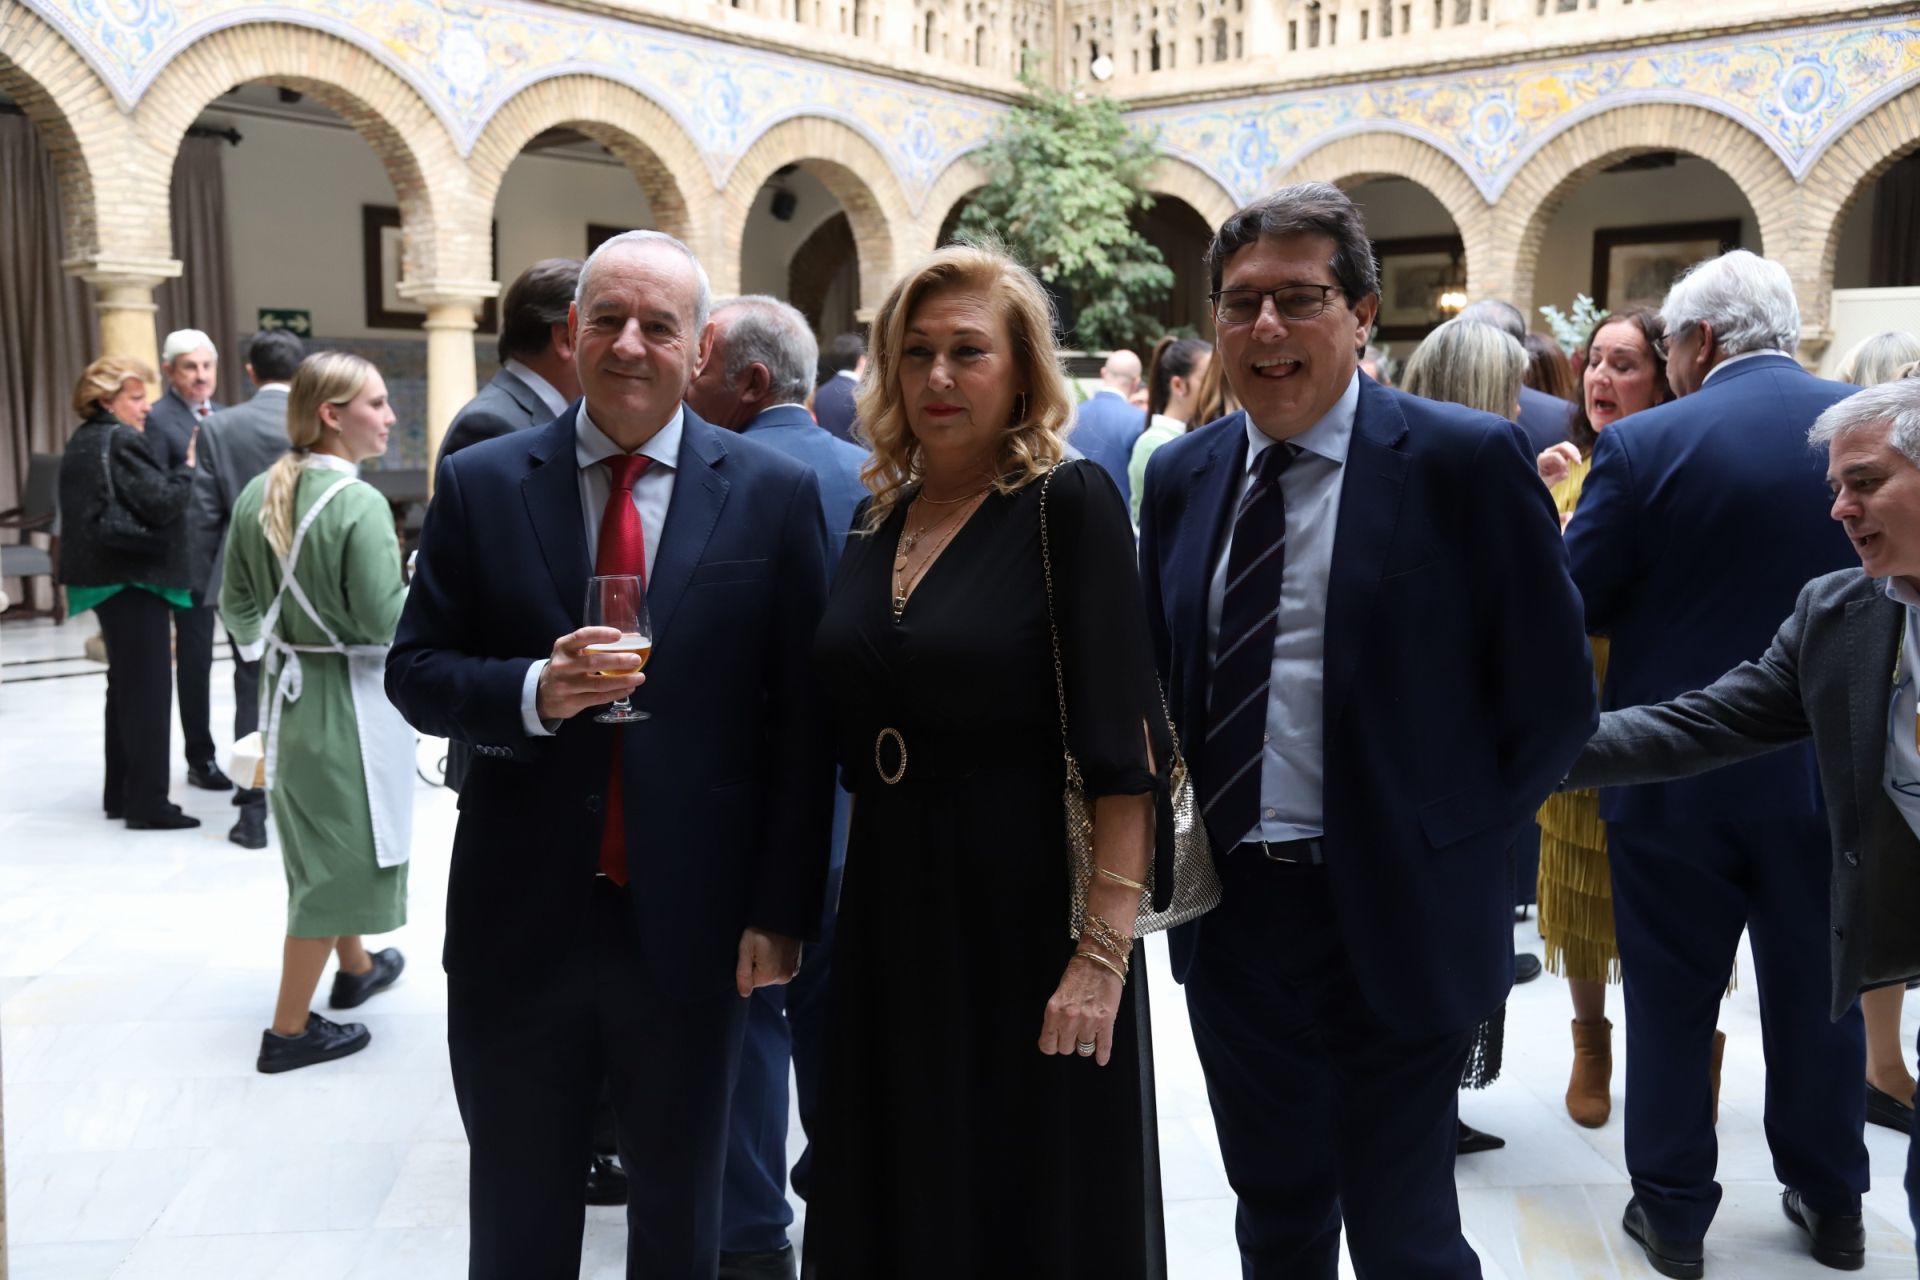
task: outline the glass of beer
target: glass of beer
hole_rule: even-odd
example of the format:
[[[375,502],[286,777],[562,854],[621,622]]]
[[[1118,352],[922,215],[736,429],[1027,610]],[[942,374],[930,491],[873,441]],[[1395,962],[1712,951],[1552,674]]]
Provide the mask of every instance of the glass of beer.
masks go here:
[[[631,653],[639,656],[641,668],[645,666],[651,650],[651,629],[642,579],[635,575],[594,576],[589,583],[585,613],[585,625],[611,628],[620,631],[619,640],[588,645],[584,653]],[[593,718],[599,723],[629,723],[649,719],[651,713],[631,707],[630,696],[622,696]]]

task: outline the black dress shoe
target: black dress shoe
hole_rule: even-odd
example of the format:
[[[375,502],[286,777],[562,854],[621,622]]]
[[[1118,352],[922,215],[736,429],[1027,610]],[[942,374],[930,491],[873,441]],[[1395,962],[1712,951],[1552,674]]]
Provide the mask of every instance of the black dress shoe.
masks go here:
[[[266,790],[259,788],[252,788],[236,787],[229,803],[237,807],[255,803],[264,803],[266,799]]]
[[[1465,1155],[1503,1148],[1506,1144],[1505,1138],[1472,1128],[1463,1121],[1458,1121],[1457,1155]]]
[[[1914,1111],[1910,1105],[1868,1083],[1866,1087],[1866,1118],[1868,1122],[1881,1125],[1904,1134],[1912,1134]]]
[[[629,1178],[614,1157],[595,1153],[590,1159],[585,1188],[585,1204],[600,1206],[624,1206],[628,1200]]]
[[[1786,1217],[1807,1232],[1811,1241],[1811,1252],[1816,1261],[1830,1268],[1844,1270],[1860,1270],[1865,1265],[1865,1235],[1862,1215],[1858,1211],[1848,1214],[1822,1213],[1805,1204],[1799,1191],[1789,1188],[1782,1192],[1782,1206]]]
[[[350,1009],[360,1005],[373,995],[391,986],[404,969],[405,962],[402,953],[397,948],[388,948],[375,953],[370,958],[373,966],[364,974],[356,975],[337,970],[329,1001],[329,1007],[336,1009]]]
[[[233,790],[234,784],[215,762],[210,761],[202,765],[189,765],[187,772],[187,779],[190,785],[203,790],[221,792]]]
[[[201,825],[200,820],[186,814],[177,806],[169,805],[166,810],[144,817],[129,816],[125,821],[128,830],[172,830],[196,828]]]
[[[1636,1197],[1629,1202],[1623,1220],[1625,1233],[1642,1247],[1649,1263],[1659,1274],[1679,1280],[1697,1280],[1704,1275],[1703,1245],[1699,1242],[1680,1242],[1667,1240],[1655,1234],[1648,1222],[1644,1209]]]
[[[789,1245],[780,1250],[761,1253],[736,1253],[723,1251],[720,1255],[719,1280],[797,1280],[796,1260],[793,1246]]]
[[[258,1071],[270,1074],[284,1072],[351,1055],[365,1048],[370,1041],[370,1033],[363,1024],[337,1024],[317,1014],[310,1013],[306,1030],[298,1037],[283,1037],[269,1030],[264,1032],[260,1053],[256,1064]]]
[[[266,817],[265,807],[263,803],[258,805],[249,805],[243,808],[237,821],[230,830],[227,838],[231,842],[243,848],[255,850],[265,848],[267,844]]]
[[[1516,952],[1514,957],[1516,985],[1530,982],[1540,977],[1543,970],[1541,959],[1529,953]]]

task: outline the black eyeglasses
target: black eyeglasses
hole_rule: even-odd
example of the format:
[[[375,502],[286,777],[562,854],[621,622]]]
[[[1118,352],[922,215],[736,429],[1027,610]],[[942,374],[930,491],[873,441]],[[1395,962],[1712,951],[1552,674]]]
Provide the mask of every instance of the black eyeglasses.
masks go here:
[[[1231,288],[1210,293],[1216,324],[1235,326],[1253,323],[1259,319],[1267,298],[1272,297],[1277,314],[1286,320],[1305,321],[1317,318],[1330,308],[1333,296],[1340,290],[1336,285],[1292,284],[1275,289]]]

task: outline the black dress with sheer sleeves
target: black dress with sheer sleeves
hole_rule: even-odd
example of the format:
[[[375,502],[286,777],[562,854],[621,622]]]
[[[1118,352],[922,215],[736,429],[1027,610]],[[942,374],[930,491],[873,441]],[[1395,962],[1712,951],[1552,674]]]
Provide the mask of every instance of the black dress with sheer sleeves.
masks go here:
[[[1039,1052],[1044,1012],[1070,957],[1063,755],[1041,554],[1039,481],[1011,493],[991,493],[926,572],[896,623],[891,608],[892,564],[907,510],[902,501],[875,532],[851,536],[814,648],[844,779],[855,799],[836,938],[821,1103],[805,1229],[806,1275],[822,1280],[1030,1277],[1132,1280],[1166,1274],[1145,972],[1139,948],[1119,1013],[1111,1063]],[[1151,761],[1169,760],[1129,519],[1112,481],[1093,464],[1071,461],[1053,472],[1046,503],[1071,742],[1090,796],[1157,792]]]

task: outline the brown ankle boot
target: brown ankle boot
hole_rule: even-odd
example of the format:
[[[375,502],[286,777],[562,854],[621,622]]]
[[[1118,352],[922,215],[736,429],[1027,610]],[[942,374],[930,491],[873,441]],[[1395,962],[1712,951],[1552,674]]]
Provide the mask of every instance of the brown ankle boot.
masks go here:
[[[1603,1019],[1596,1024],[1571,1023],[1574,1051],[1572,1070],[1564,1102],[1570,1117],[1583,1127],[1596,1128],[1603,1126],[1610,1117],[1611,1039],[1612,1023]]]
[[[1710,1073],[1712,1100],[1712,1121],[1717,1125],[1719,1114],[1719,1103],[1722,1065],[1726,1041],[1725,1033],[1715,1029],[1711,1054],[1711,1069]]]

